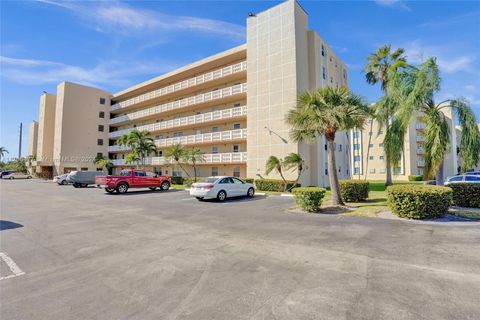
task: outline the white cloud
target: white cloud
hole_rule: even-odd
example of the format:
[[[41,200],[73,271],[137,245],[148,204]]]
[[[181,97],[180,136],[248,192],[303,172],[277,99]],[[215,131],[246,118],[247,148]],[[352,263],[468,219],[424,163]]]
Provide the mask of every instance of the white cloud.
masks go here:
[[[114,86],[123,87],[130,85],[132,77],[149,74],[149,75],[163,73],[177,67],[179,65],[162,62],[152,63],[124,62],[112,61],[102,62],[90,68],[70,65],[52,61],[14,58],[4,56],[0,56],[0,61],[2,72],[2,77],[14,82],[26,85],[35,85],[51,83],[58,83],[64,81],[70,81],[92,86],[106,86],[110,87]]]
[[[36,0],[38,2],[59,7],[73,12],[82,18],[88,20],[97,31],[107,33],[121,34],[127,36],[145,35],[145,32],[158,34],[159,32],[174,31],[192,31],[211,35],[231,37],[237,39],[245,39],[245,27],[240,25],[234,24],[219,20],[213,19],[208,19],[190,16],[168,15],[161,12],[150,10],[137,9],[120,2],[114,1],[86,2],[83,3],[70,1],[42,0]]]
[[[410,8],[406,5],[404,1],[400,0],[374,0],[374,2],[382,6],[389,7],[397,7],[406,10],[410,10]]]

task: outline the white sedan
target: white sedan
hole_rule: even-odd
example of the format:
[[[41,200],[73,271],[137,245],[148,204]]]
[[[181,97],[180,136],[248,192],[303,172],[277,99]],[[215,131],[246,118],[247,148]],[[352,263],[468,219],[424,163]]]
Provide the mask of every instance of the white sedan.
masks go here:
[[[255,189],[253,184],[245,182],[235,177],[227,176],[218,176],[214,177],[205,178],[202,182],[193,183],[190,188],[190,195],[195,196],[198,200],[209,199],[217,199],[220,201],[224,201],[228,197],[244,196],[253,197],[255,193]]]
[[[11,180],[16,179],[31,179],[32,177],[31,175],[19,172],[14,172],[7,175],[3,176],[3,179],[7,179]]]
[[[477,184],[480,183],[480,175],[470,175],[464,174],[466,175],[459,175],[448,178],[447,179],[444,184],[447,185],[459,183],[473,183]]]

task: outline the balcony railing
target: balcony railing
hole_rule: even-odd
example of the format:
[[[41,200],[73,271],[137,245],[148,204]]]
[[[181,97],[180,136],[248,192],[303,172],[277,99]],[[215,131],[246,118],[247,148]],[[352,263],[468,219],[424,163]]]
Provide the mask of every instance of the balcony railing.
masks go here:
[[[416,150],[416,154],[419,155],[425,154],[424,153],[424,149],[422,148],[417,148]]]
[[[417,163],[417,166],[420,167],[424,167],[425,163],[423,160],[419,160]]]
[[[247,152],[239,152],[237,153],[228,153],[206,154],[203,155],[203,161],[200,161],[199,164],[211,164],[234,163],[246,163],[247,159]],[[153,166],[158,165],[165,165],[170,164],[175,162],[165,157],[149,157],[145,159],[145,165]],[[113,159],[112,162],[114,166],[118,166],[129,165],[133,166],[136,164],[126,164],[124,159]]]
[[[175,144],[189,145],[215,142],[219,142],[237,140],[243,140],[247,138],[247,129],[236,129],[238,130],[225,131],[185,136],[169,138],[160,139],[156,139],[155,143],[157,147],[166,147]],[[129,147],[124,146],[113,145],[115,146],[109,146],[109,152],[129,151]]]
[[[416,129],[419,130],[423,130],[425,128],[425,124],[423,123],[417,123],[416,125]]]
[[[237,117],[246,116],[247,112],[246,106],[237,107],[228,109],[215,111],[192,116],[179,118],[141,126],[135,128],[131,128],[115,131],[109,133],[109,138],[115,138],[120,136],[123,134],[127,134],[134,129],[141,131],[145,130],[151,132],[169,129],[191,125],[201,124],[213,121],[228,119]]]
[[[197,104],[215,100],[246,92],[247,88],[246,83],[244,83],[221,89],[199,94],[195,96],[188,97],[178,100],[145,109],[110,119],[110,123],[111,125],[136,119],[140,119],[148,116],[155,115],[172,110],[179,109]]]
[[[216,70],[170,85],[166,87],[161,88],[121,102],[111,106],[111,111],[117,110],[119,109],[128,107],[132,105],[171,93],[186,89],[203,83],[227,76],[233,74],[240,72],[245,71],[247,67],[247,61],[242,62],[238,63]]]
[[[419,142],[423,142],[424,140],[424,136],[418,136],[417,134],[416,139],[416,141]]]

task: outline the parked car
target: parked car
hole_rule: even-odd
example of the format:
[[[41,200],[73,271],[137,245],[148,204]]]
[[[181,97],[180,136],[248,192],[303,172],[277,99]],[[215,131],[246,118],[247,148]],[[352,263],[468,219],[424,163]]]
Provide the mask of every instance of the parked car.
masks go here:
[[[129,188],[148,188],[155,191],[158,188],[163,191],[169,190],[171,183],[171,178],[167,176],[158,176],[156,173],[146,172],[142,170],[129,169],[127,170],[122,170],[119,175],[115,175],[99,176],[95,178],[95,184],[99,187],[104,187],[106,192],[111,193],[116,191],[121,194],[126,193]]]
[[[69,174],[61,174],[63,175],[55,176],[53,180],[53,181],[60,185],[65,185],[70,183],[67,178]]]
[[[448,178],[447,179],[444,184],[447,185],[458,183],[480,183],[480,175],[469,175],[466,174],[462,175],[458,175]]]
[[[245,182],[235,177],[227,176],[206,177],[202,182],[192,183],[190,190],[190,195],[195,196],[198,200],[209,199],[217,199],[220,201],[224,201],[228,197],[246,196],[253,197],[255,193],[255,189],[253,184]]]
[[[473,171],[471,172],[467,172],[463,174],[465,175],[480,175],[480,171]]]
[[[95,178],[98,176],[102,175],[103,173],[99,171],[73,171],[68,174],[67,178],[66,178],[68,183],[72,183],[75,188],[84,187],[88,187],[88,185],[95,184]]]
[[[2,178],[7,175],[11,175],[9,174],[16,172],[15,170],[5,170],[7,171],[2,171],[0,174],[0,178]]]
[[[17,172],[13,172],[9,174],[3,176],[3,179],[7,179],[11,180],[16,179],[31,179],[32,177],[30,174]]]

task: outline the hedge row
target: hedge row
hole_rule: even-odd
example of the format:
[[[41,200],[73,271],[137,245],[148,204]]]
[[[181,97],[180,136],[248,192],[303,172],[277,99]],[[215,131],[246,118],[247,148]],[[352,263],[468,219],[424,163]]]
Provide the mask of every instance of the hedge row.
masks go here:
[[[452,189],[447,187],[423,185],[395,185],[387,188],[388,200],[389,207],[391,208],[392,212],[401,217],[416,219],[436,218],[444,216],[452,202]]]
[[[409,175],[408,177],[408,181],[423,181],[423,176],[421,175]]]
[[[283,192],[285,189],[285,184],[283,180],[277,179],[255,179],[254,182],[257,189],[263,191],[272,191]],[[297,183],[296,186],[294,181],[287,181],[287,187],[286,189],[288,190],[293,187],[300,187],[301,185]]]
[[[448,185],[453,191],[453,202],[455,206],[480,208],[480,184],[464,183],[459,183],[455,184]]]
[[[353,180],[339,180],[340,192],[343,199],[348,202],[354,202],[363,201],[367,199],[369,194],[369,182],[365,181]]]
[[[171,176],[171,178],[172,184],[177,185],[182,185],[184,181],[184,178],[180,176]]]
[[[315,212],[319,210],[321,206],[323,198],[324,198],[326,190],[322,188],[314,187],[299,187],[292,189],[292,191],[296,204],[301,208],[306,211],[311,212]]]

